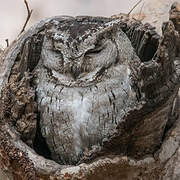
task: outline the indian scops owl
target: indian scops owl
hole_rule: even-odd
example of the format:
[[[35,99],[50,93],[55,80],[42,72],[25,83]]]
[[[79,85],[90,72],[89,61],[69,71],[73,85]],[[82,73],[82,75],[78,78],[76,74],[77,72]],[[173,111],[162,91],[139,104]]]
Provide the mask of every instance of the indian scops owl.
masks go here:
[[[55,19],[49,23],[45,32],[40,59],[33,72],[37,74],[36,81],[36,88],[38,107],[40,114],[40,124],[42,136],[45,138],[54,159],[59,162],[66,163],[78,162],[79,158],[83,155],[84,151],[90,150],[95,146],[100,146],[104,140],[110,136],[115,130],[115,128],[123,116],[126,105],[128,106],[135,97],[130,85],[130,77],[131,71],[129,67],[129,61],[137,58],[129,40],[118,26],[118,21],[111,21],[107,22],[94,19],[81,18],[68,19],[62,23]]]

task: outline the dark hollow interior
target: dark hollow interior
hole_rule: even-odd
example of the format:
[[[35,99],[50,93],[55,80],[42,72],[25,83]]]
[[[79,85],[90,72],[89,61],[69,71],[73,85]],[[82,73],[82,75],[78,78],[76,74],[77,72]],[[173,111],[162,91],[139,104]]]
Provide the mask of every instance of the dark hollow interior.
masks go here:
[[[37,123],[37,127],[36,134],[33,145],[34,149],[36,152],[37,153],[48,159],[52,159],[51,157],[51,153],[44,137],[43,137],[41,133],[40,122],[40,113],[38,113]]]
[[[160,37],[156,31],[154,30],[156,29],[149,24],[147,24],[143,25],[143,24],[139,22],[135,22],[130,25],[128,25],[124,23],[121,24],[123,32],[126,34],[131,42],[131,43],[134,48],[137,55],[138,55],[142,62],[146,62],[152,60],[156,53],[159,43]]]

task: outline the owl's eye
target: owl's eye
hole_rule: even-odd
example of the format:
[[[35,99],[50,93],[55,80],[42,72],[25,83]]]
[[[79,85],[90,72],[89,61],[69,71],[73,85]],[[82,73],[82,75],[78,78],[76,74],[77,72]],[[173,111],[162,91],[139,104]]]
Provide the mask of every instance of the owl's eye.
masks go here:
[[[97,48],[91,49],[86,52],[85,54],[87,55],[92,54],[96,54],[100,53],[103,49],[103,47],[99,47]]]
[[[104,47],[103,45],[98,45],[100,44],[96,45],[95,46],[93,49],[90,49],[84,54],[88,56],[89,55],[99,54],[101,52],[103,52],[101,51],[105,48]]]

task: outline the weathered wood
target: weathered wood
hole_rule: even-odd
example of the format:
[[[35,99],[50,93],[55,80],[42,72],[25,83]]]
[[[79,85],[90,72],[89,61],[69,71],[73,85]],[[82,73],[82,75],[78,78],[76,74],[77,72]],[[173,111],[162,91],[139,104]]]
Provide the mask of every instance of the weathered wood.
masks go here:
[[[168,171],[164,170],[167,166],[172,169],[170,160],[164,167],[164,163],[178,151],[179,141],[178,101],[177,96],[179,85],[180,71],[179,63],[179,43],[180,39],[178,10],[179,4],[177,3],[172,6],[170,13],[170,20],[162,25],[162,36],[158,35],[150,24],[143,24],[127,18],[118,19],[97,17],[55,17],[42,21],[20,36],[6,51],[0,71],[1,104],[0,109],[1,126],[0,135],[0,167],[2,175],[10,179],[116,179],[130,179],[134,178],[151,179],[159,179],[168,176]],[[171,146],[171,150],[167,150]]]

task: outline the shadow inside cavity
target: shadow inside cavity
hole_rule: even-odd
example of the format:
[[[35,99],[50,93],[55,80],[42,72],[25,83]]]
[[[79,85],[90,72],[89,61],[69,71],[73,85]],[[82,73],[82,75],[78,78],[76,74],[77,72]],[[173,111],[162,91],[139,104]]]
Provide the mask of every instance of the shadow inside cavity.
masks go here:
[[[51,159],[52,161],[50,149],[49,148],[44,137],[42,136],[40,126],[40,114],[38,113],[37,128],[35,137],[33,145],[34,149],[36,152],[38,154],[48,159]]]
[[[124,32],[128,37],[131,42],[132,46],[133,46],[137,55],[138,55],[142,62],[146,62],[152,60],[155,55],[159,45],[160,35],[156,32],[154,27],[153,27],[149,24],[148,23],[144,25],[143,24],[139,22],[135,22],[135,23],[125,26],[121,27]]]

